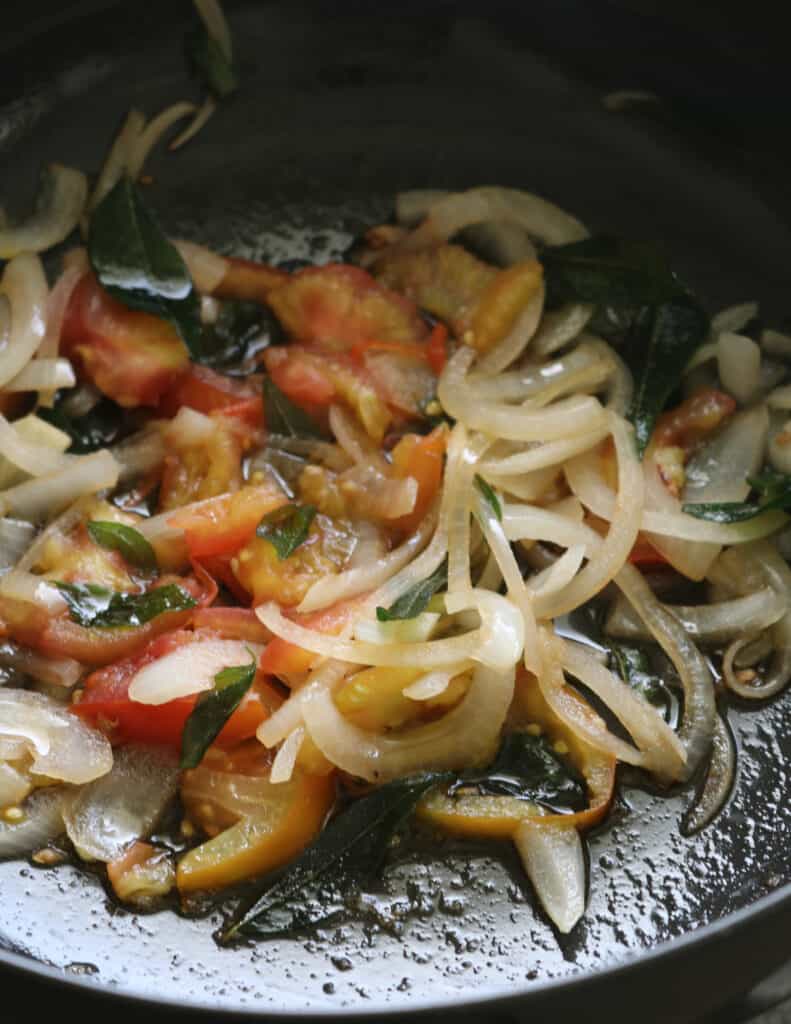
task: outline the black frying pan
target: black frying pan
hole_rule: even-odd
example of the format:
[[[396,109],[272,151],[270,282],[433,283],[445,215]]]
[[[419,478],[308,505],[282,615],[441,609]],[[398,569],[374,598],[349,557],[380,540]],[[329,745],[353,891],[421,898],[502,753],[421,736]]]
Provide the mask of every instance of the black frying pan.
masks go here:
[[[756,297],[770,323],[788,314],[791,240],[782,188],[785,154],[773,125],[783,108],[771,59],[772,31],[731,24],[722,12],[667,8],[660,21],[624,5],[561,1],[530,5],[247,3],[228,1],[244,80],[243,90],[180,155],[156,155],[150,196],[171,231],[240,254],[271,259],[338,257],[363,226],[389,214],[394,192],[405,187],[454,187],[498,183],[531,189],[560,203],[595,228],[662,241],[676,254],[679,268],[712,307]],[[41,871],[18,863],[0,865],[0,976],[32,1006],[56,992],[58,1008],[123,1016],[119,995],[197,1011],[313,1016],[430,1011],[472,1017],[578,1020],[581,1013],[612,1021],[685,1021],[729,1001],[791,955],[791,777],[790,694],[769,706],[728,710],[740,750],[738,781],[726,811],[704,835],[682,840],[677,824],[690,792],[665,798],[625,788],[610,824],[590,839],[590,901],[586,918],[561,942],[542,917],[509,851],[446,844],[432,857],[416,853],[391,869],[371,901],[378,914],[303,938],[231,951],[217,949],[210,936],[217,919],[185,920],[169,912],[143,917],[109,906],[99,882],[71,867]],[[185,74],[180,42],[190,14],[188,3],[30,2],[5,11],[0,52],[0,194],[7,203],[30,201],[38,166],[52,159],[95,170],[124,111],[133,103],[150,113],[196,92]],[[604,110],[602,92],[636,86],[656,89],[665,101],[628,114]],[[111,1009],[91,1001],[90,993],[116,998]]]

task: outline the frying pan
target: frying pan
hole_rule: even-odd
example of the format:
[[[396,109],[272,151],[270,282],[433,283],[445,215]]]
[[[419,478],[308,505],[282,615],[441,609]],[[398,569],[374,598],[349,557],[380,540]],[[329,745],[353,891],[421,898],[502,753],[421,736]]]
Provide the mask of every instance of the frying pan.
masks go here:
[[[787,315],[791,236],[782,184],[786,153],[774,128],[785,103],[772,63],[772,27],[732,26],[716,5],[666,8],[661,20],[632,4],[552,2],[543,4],[228,2],[244,87],[179,154],[157,153],[149,196],[169,231],[242,255],[273,260],[339,258],[363,226],[388,216],[398,189],[499,184],[528,188],[561,204],[595,229],[665,242],[683,275],[712,307],[757,298],[769,324]],[[408,846],[356,918],[306,936],[228,951],[218,949],[210,937],[219,915],[187,920],[170,911],[144,916],[110,905],[98,879],[68,865],[52,870],[0,863],[0,976],[30,1009],[46,1001],[62,1010],[156,1017],[156,1008],[274,1019],[405,1014],[504,1021],[519,1018],[578,1020],[581,1013],[618,1021],[692,1020],[741,994],[791,955],[791,729],[791,694],[767,706],[727,708],[739,749],[738,778],[726,810],[704,834],[682,839],[677,825],[691,792],[663,796],[624,784],[610,822],[589,839],[590,897],[586,917],[570,936],[559,940],[537,907],[510,850],[445,841],[432,851]],[[191,14],[188,3],[31,2],[3,10],[0,83],[0,195],[10,208],[31,202],[37,168],[50,159],[95,170],[126,109],[135,104],[150,114],[197,91],[185,72],[181,41]],[[606,110],[602,93],[634,86],[654,90],[660,99],[631,110]]]

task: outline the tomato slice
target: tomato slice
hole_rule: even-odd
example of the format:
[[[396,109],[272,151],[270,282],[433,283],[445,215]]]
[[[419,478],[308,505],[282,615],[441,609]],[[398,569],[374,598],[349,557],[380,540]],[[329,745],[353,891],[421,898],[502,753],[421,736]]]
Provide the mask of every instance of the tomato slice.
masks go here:
[[[412,434],[405,435],[392,450],[392,462],[395,475],[401,478],[412,477],[418,482],[418,491],[413,512],[392,521],[392,525],[407,534],[413,533],[424,519],[436,497],[441,484],[443,469],[443,458],[447,442],[447,429],[443,424],[425,437]]]
[[[434,327],[429,338],[426,348],[426,353],[429,364],[435,375],[439,376],[442,372],[447,361],[447,344],[448,334],[447,327],[441,323],[437,323]]]
[[[87,273],[76,286],[68,304],[61,333],[61,348],[64,355],[75,360],[85,376],[103,393],[123,406],[157,405],[165,394],[172,389],[189,368],[189,358],[187,350],[173,326],[161,318],[145,313],[130,310],[106,292],[92,273]]]
[[[197,695],[177,699],[161,705],[146,705],[129,699],[128,690],[132,679],[142,667],[197,639],[218,635],[212,631],[176,630],[155,638],[141,653],[109,665],[91,674],[86,680],[80,701],[70,709],[85,721],[106,732],[114,743],[145,742],[180,747],[183,728],[197,700]],[[253,686],[224,726],[215,742],[221,747],[232,747],[254,735],[258,725],[280,704],[281,698],[260,673]]]
[[[182,378],[175,388],[164,396],[159,409],[164,416],[173,417],[181,407],[186,406],[208,415],[218,411],[241,420],[248,425],[255,428],[263,426],[263,399],[247,381],[234,378],[218,373],[208,367],[192,364],[187,375]]]
[[[318,658],[316,654],[305,650],[276,636],[269,643],[259,658],[259,667],[261,671],[276,676],[289,684],[298,681],[311,667]],[[326,609],[308,614],[286,613],[296,622],[303,626],[331,635],[337,635],[355,616],[359,605],[368,595],[361,595],[346,601],[342,601]]]
[[[195,507],[175,511],[168,521],[173,526],[183,530],[187,546],[192,558],[201,559],[233,553],[250,540],[264,515],[286,503],[287,499],[273,481],[258,485],[245,487],[232,494],[225,494],[209,499]]]

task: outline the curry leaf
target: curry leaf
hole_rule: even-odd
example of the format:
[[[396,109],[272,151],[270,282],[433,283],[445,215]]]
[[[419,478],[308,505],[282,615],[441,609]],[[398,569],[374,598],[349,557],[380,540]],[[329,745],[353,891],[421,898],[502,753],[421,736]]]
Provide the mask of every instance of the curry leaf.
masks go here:
[[[635,427],[638,451],[642,455],[648,443],[657,417],[673,391],[689,358],[709,333],[708,318],[699,303],[682,285],[659,250],[645,244],[606,237],[595,237],[564,246],[547,248],[542,255],[547,275],[549,294],[557,301],[571,300],[592,303],[597,307],[598,329],[607,333],[607,322],[611,327],[610,340],[623,342],[623,355],[635,377],[635,391],[629,417]]]
[[[791,476],[769,470],[759,475],[748,478],[748,482],[758,497],[744,502],[710,503],[689,503],[682,506],[683,511],[698,518],[718,523],[736,523],[751,519],[769,509],[791,509]]]
[[[88,240],[88,251],[91,264],[102,286],[113,296],[129,308],[159,316],[173,324],[192,355],[197,358],[201,353],[201,329],[198,298],[185,264],[177,249],[169,240],[144,202],[138,188],[125,176],[102,200],[92,215]]]
[[[247,693],[255,677],[256,663],[254,658],[250,664],[226,668],[216,674],[213,689],[200,695],[184,726],[182,734],[180,769],[191,769],[197,767],[207,750]]]
[[[656,419],[679,382],[683,369],[694,352],[707,336],[709,328],[708,318],[699,303],[690,295],[680,295],[659,305],[644,307],[637,316],[629,333],[628,349],[624,354],[635,376],[635,390],[628,416],[634,425],[638,450],[641,456],[649,442]]]
[[[377,607],[376,611],[377,619],[382,622],[414,618],[424,611],[432,597],[441,589],[447,586],[447,575],[448,567],[446,558],[430,576],[415,585],[392,604],[389,608]]]
[[[342,911],[349,896],[359,891],[378,874],[383,864],[394,833],[411,813],[421,797],[434,786],[448,782],[453,777],[448,773],[424,773],[388,783],[354,802],[327,825],[313,844],[250,905],[244,908],[220,934],[219,941],[225,944],[240,936],[269,937],[318,924]]]
[[[308,438],[323,439],[327,436],[311,417],[295,404],[267,377],[263,383],[265,420],[268,433],[293,438]]]
[[[653,672],[647,653],[639,648],[614,643],[608,640],[610,668],[618,673],[623,680],[634,690],[639,693],[650,703],[661,710],[665,718],[668,719],[673,702],[669,690],[661,678]]]
[[[265,515],[256,531],[257,536],[269,541],[275,549],[279,560],[287,559],[307,539],[310,527],[318,510],[312,505],[303,505],[289,504],[280,507]]]
[[[497,495],[491,486],[479,474],[475,474],[474,482],[477,488],[491,508],[498,521],[502,521],[502,509],[501,504]]]
[[[108,521],[90,521],[86,527],[93,542],[104,548],[118,551],[126,561],[147,573],[155,572],[157,568],[157,559],[153,548],[148,540],[136,529],[123,523]]]
[[[142,594],[116,592],[94,584],[55,582],[67,603],[72,620],[85,627],[104,628],[131,627],[139,626],[166,612],[187,610],[196,606],[196,602],[187,591],[175,584],[169,584],[154,588]]]
[[[570,762],[559,754],[545,736],[526,731],[516,731],[505,736],[495,760],[485,772],[461,776],[448,790],[449,797],[460,797],[467,793],[488,796],[504,796],[545,805],[555,811],[579,811],[587,805],[587,790],[584,778]]]
[[[202,25],[186,37],[186,47],[188,58],[202,78],[210,92],[218,99],[225,99],[238,89],[238,78],[232,62],[226,57],[218,43]]]
[[[200,362],[222,370],[256,369],[255,358],[258,352],[281,339],[282,329],[272,313],[257,303],[241,301],[224,301],[221,306],[215,322],[203,325]]]
[[[67,433],[71,437],[70,454],[86,454],[108,446],[118,441],[129,432],[130,424],[134,425],[134,419],[129,410],[123,409],[108,398],[102,398],[89,412],[77,417],[70,416],[65,410],[63,399],[59,398],[53,408],[40,407],[37,412],[38,416]]]

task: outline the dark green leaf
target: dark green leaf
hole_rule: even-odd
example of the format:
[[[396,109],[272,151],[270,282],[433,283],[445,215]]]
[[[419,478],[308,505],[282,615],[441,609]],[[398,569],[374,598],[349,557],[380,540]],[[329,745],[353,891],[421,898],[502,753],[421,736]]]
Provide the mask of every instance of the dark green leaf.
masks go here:
[[[251,371],[256,369],[255,356],[269,345],[277,343],[282,338],[282,329],[272,313],[257,303],[240,301],[224,301],[221,306],[216,321],[203,326],[200,363],[231,372],[239,368]]]
[[[288,558],[307,538],[310,527],[317,512],[316,506],[304,505],[289,504],[278,508],[264,516],[256,531],[257,536],[271,542],[280,560]]]
[[[218,735],[252,685],[256,672],[256,663],[254,658],[250,664],[223,669],[215,677],[213,689],[200,695],[184,726],[182,734],[180,769],[190,769],[197,767],[209,747]]]
[[[710,503],[691,503],[682,505],[682,511],[698,518],[718,523],[736,523],[751,519],[768,509],[791,509],[791,476],[769,470],[758,476],[748,478],[748,482],[758,497],[744,502]]]
[[[491,508],[498,521],[502,521],[502,509],[501,504],[497,495],[491,486],[479,474],[475,474],[474,481],[477,488]]]
[[[699,303],[683,286],[658,250],[645,244],[604,237],[595,237],[564,246],[546,248],[542,255],[550,293],[556,301],[572,300],[593,303],[596,307],[596,329],[612,340],[624,344],[623,354],[635,378],[635,392],[629,417],[635,427],[638,450],[642,457],[657,417],[678,383],[684,366],[708,334],[708,318]]]
[[[317,924],[342,911],[348,897],[364,888],[381,870],[393,835],[411,813],[419,799],[430,789],[451,779],[450,773],[426,773],[388,783],[366,796],[356,800],[326,826],[317,839],[273,884],[269,884],[263,894],[241,911],[218,938],[224,944],[239,936],[270,937]]]
[[[297,406],[267,377],[264,381],[264,409],[266,426],[269,433],[287,437],[325,439],[327,435],[310,416]]]
[[[74,454],[86,454],[115,443],[129,432],[130,418],[130,411],[122,408],[109,399],[103,398],[91,411],[80,417],[69,417],[65,411],[60,397],[53,408],[40,407],[37,412],[40,417],[70,435],[72,439],[69,451]]]
[[[596,236],[576,242],[544,249],[542,256],[550,294],[555,301],[580,301],[601,307],[622,310],[636,310],[645,305],[653,305],[679,294],[683,290],[661,251],[652,245],[606,236]]]
[[[187,56],[211,93],[218,99],[225,99],[238,89],[238,78],[233,65],[226,57],[215,39],[202,26],[187,35],[186,42]]]
[[[557,812],[583,810],[587,805],[587,788],[584,778],[570,762],[558,754],[545,736],[521,731],[506,734],[494,763],[483,773],[463,775],[450,787],[448,794],[452,797],[473,791],[479,795],[506,796],[529,802],[542,804]]]
[[[91,217],[88,244],[90,262],[102,286],[112,295],[129,308],[146,312],[164,318],[174,325],[193,357],[201,356],[201,329],[198,298],[182,256],[169,240],[144,202],[138,188],[125,176],[102,200]]]
[[[695,298],[689,295],[681,295],[658,305],[643,308],[637,316],[629,333],[628,347],[624,355],[634,374],[635,389],[629,416],[634,425],[638,450],[641,456],[649,442],[656,419],[679,382],[683,369],[694,352],[708,335],[709,319]]]
[[[447,586],[447,573],[448,567],[446,558],[430,576],[417,584],[395,601],[389,608],[377,607],[376,611],[377,619],[382,622],[413,618],[423,612],[431,599],[438,591]]]
[[[661,710],[667,720],[674,700],[663,680],[652,670],[649,657],[646,652],[638,648],[607,641],[609,649],[609,667],[619,675],[633,689],[639,693],[650,703]]]
[[[143,625],[164,612],[186,610],[196,606],[195,600],[183,589],[175,584],[167,584],[140,594],[114,592],[94,584],[55,582],[69,606],[71,619],[83,626],[98,628],[133,627]]]
[[[87,526],[88,533],[95,543],[104,548],[118,551],[127,562],[148,573],[155,572],[157,568],[157,561],[155,552],[149,541],[137,530],[125,524],[109,521],[90,521]]]

